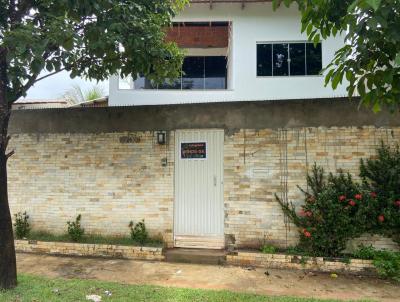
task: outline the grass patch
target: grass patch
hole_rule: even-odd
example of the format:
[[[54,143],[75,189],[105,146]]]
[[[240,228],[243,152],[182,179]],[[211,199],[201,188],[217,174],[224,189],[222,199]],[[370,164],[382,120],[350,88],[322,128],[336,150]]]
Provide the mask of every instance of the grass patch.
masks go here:
[[[337,301],[335,300],[325,300],[283,297],[271,297],[252,294],[234,293],[235,292],[191,289],[173,288],[143,285],[126,285],[115,283],[87,280],[76,280],[50,279],[27,275],[18,275],[19,284],[16,289],[4,292],[0,292],[0,302],[17,302],[33,301],[37,302],[48,301],[56,302],[77,301],[87,301],[85,296],[94,294],[102,297],[102,301],[119,301],[124,302],[128,301],[165,302],[181,302],[185,301],[202,302],[210,301],[221,302],[232,302],[236,301],[257,302],[267,301],[270,302],[300,302]],[[104,291],[109,291],[113,294],[107,297]]]
[[[133,241],[130,237],[124,237],[93,235],[87,235],[83,236],[77,243],[98,244],[122,245],[133,246],[140,246],[142,245],[138,242]],[[68,234],[57,235],[46,232],[37,232],[31,232],[27,237],[28,240],[33,240],[51,242],[73,242]],[[143,245],[153,247],[163,247],[163,242],[159,239],[150,239]]]

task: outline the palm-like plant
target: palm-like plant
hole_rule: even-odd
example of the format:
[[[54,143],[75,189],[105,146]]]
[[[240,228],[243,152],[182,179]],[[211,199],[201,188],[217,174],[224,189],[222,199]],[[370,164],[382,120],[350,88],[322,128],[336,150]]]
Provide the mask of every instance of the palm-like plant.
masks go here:
[[[98,86],[94,86],[91,88],[85,91],[78,85],[73,85],[71,89],[70,89],[65,93],[63,97],[72,103],[77,104],[87,102],[93,100],[98,99],[104,96],[104,92],[102,87]]]

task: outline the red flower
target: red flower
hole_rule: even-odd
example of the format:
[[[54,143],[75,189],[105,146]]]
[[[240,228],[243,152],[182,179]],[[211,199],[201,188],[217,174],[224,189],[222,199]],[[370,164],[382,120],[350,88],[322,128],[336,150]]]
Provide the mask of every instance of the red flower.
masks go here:
[[[356,202],[355,201],[351,199],[349,202],[350,207],[351,206],[355,206],[356,204]]]
[[[345,200],[346,200],[346,196],[342,195],[340,196],[339,197],[339,201],[341,201],[341,202]]]
[[[395,205],[399,207],[400,207],[400,200],[396,200],[398,201],[395,201]]]
[[[385,220],[384,214],[383,216],[382,214],[378,216],[378,220],[381,222],[384,222]]]
[[[355,199],[360,200],[362,199],[362,194],[356,194],[355,197]]]
[[[376,198],[377,197],[377,193],[375,192],[371,192],[370,195],[372,198]]]
[[[311,236],[311,233],[309,232],[305,229],[303,231],[304,236],[308,238],[312,237]]]
[[[306,211],[305,214],[307,217],[310,217],[314,214],[310,211]]]
[[[304,209],[301,209],[298,214],[299,216],[304,217],[306,216],[306,212],[305,214]]]

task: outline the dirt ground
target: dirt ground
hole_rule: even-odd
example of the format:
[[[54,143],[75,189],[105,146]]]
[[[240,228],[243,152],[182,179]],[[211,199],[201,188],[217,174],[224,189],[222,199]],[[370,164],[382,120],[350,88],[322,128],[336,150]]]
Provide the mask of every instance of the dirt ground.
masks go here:
[[[164,286],[225,290],[271,295],[359,300],[357,299],[368,299],[380,301],[400,301],[400,285],[388,281],[367,277],[339,275],[336,279],[327,274],[316,274],[293,270],[288,270],[243,268],[230,266],[218,266],[172,263],[107,259],[72,257],[60,257],[44,255],[26,254],[17,254],[17,260],[19,272],[55,278],[69,278],[92,279],[129,284],[144,284]]]

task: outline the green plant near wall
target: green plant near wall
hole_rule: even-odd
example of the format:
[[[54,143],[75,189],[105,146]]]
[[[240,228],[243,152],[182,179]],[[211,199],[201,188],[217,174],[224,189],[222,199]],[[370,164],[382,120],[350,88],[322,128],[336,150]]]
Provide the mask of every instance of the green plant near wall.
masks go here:
[[[80,213],[73,222],[68,221],[67,224],[67,232],[72,241],[77,242],[79,242],[82,238],[84,234],[85,231],[83,227],[82,229],[81,223],[81,219],[82,217]]]
[[[30,229],[29,219],[29,215],[26,213],[28,212],[19,212],[13,216],[15,216],[15,221],[14,225],[15,229],[15,235],[17,239],[21,239],[25,238],[29,235],[31,228]]]
[[[275,246],[268,244],[264,244],[260,249],[261,252],[265,254],[273,254],[277,252],[277,248]]]
[[[299,248],[311,255],[316,256],[330,256],[337,257],[345,248],[348,240],[356,237],[362,234],[363,232],[358,214],[361,202],[371,197],[360,189],[362,188],[354,182],[349,174],[340,173],[336,175],[331,174],[327,175],[322,168],[314,165],[310,174],[307,175],[307,183],[310,190],[307,192],[301,189],[305,195],[305,201],[298,211],[292,203],[287,204],[283,202],[276,196],[277,200],[280,204],[284,212],[299,229],[300,235],[300,239]]]
[[[370,232],[381,234],[391,237],[400,245],[400,151],[399,146],[391,147],[382,144],[377,150],[377,156],[373,158],[365,160],[361,160],[360,165],[360,176],[362,179],[364,187],[371,192],[375,192],[376,198],[375,202],[365,207],[365,215],[372,213],[377,213],[379,218],[371,217],[367,221]]]
[[[398,147],[392,148],[383,144],[378,148],[376,157],[360,161],[360,175],[362,182],[355,182],[350,174],[339,172],[336,176],[331,173],[327,175],[322,168],[315,165],[307,176],[307,183],[309,190],[305,191],[300,188],[304,194],[305,200],[299,211],[292,203],[285,203],[276,196],[284,212],[295,225],[299,228],[300,236],[299,248],[312,255],[329,256],[339,256],[346,246],[347,241],[364,233],[381,234],[391,237],[400,244],[400,152]]]
[[[130,230],[131,238],[134,242],[138,242],[142,245],[144,245],[149,239],[148,231],[147,231],[144,220],[141,221],[135,224],[134,223],[133,221],[130,221],[129,226]]]
[[[393,252],[389,251],[377,251],[374,256],[373,263],[377,270],[378,274],[382,277],[386,278],[390,278],[400,282],[400,253]]]
[[[359,259],[371,260],[374,259],[374,258],[376,251],[374,247],[372,245],[366,246],[362,244],[352,253],[352,255],[353,257]]]
[[[373,263],[379,275],[384,278],[390,278],[400,282],[400,252],[395,252],[383,250],[377,250],[371,246],[360,245],[354,252],[352,256],[355,258],[362,259],[373,260]]]

